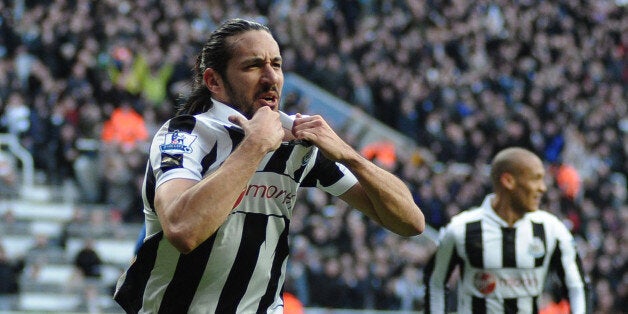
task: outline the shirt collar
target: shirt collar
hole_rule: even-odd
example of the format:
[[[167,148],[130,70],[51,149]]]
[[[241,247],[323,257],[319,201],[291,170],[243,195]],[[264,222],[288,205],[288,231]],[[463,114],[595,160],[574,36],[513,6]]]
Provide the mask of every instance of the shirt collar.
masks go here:
[[[230,106],[212,98],[213,106],[207,112],[214,118],[222,122],[239,127],[229,121],[228,117],[232,115],[237,115],[246,118],[243,114]],[[291,131],[295,116],[293,115],[288,115],[280,111],[280,119],[284,128]]]
[[[486,196],[483,201],[481,205],[482,210],[485,212],[488,218],[495,221],[501,225],[505,227],[508,227],[508,223],[500,217],[497,214],[491,205],[494,198],[495,198],[495,194],[491,193]]]
[[[493,220],[497,222],[504,227],[511,227],[508,223],[497,214],[492,206],[492,202],[495,197],[495,193],[491,193],[486,196],[482,203],[481,207],[488,217]],[[516,227],[516,226],[524,221],[527,216],[531,214],[530,212],[524,214],[521,218],[516,221],[512,227]]]
[[[213,106],[207,111],[209,115],[218,120],[227,124],[232,125],[236,125],[229,121],[228,117],[232,115],[237,115],[242,117],[246,117],[244,115],[235,109],[213,98],[212,97]]]

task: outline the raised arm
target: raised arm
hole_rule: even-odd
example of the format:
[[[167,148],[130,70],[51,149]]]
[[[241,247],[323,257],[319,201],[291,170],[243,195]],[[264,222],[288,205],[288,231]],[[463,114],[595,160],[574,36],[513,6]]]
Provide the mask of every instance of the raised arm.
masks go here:
[[[215,172],[199,181],[187,179],[173,179],[165,182],[157,188],[155,198],[155,207],[165,236],[180,252],[187,253],[195,248],[211,236],[227,218],[240,194],[245,188],[248,181],[252,177],[265,154],[277,148],[280,144],[284,133],[280,123],[278,114],[267,108],[261,108],[251,120],[245,120],[242,116],[231,121],[243,127],[245,136],[241,143]]]
[[[358,178],[358,183],[340,197],[349,204],[358,209],[386,228],[400,235],[410,236],[422,233],[425,227],[425,222],[423,214],[415,203],[407,186],[399,178],[369,161],[362,156],[336,134],[322,117],[318,115],[305,117],[297,115],[292,131],[296,138],[309,141],[318,147],[328,159],[338,162],[346,166]]]

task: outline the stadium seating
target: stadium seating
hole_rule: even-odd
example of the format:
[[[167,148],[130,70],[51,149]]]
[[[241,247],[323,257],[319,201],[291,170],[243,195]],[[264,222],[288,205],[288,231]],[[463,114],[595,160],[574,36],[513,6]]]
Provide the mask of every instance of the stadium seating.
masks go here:
[[[112,299],[112,290],[116,281],[133,256],[137,235],[141,226],[125,226],[123,234],[114,229],[118,226],[107,222],[99,229],[92,233],[94,246],[102,261],[100,278],[85,278],[74,264],[74,259],[79,250],[84,246],[90,228],[89,221],[85,221],[80,233],[68,232],[67,228],[75,215],[75,207],[73,203],[56,201],[51,198],[33,200],[21,197],[9,200],[0,198],[0,217],[11,217],[0,221],[0,243],[11,261],[23,260],[24,266],[19,278],[20,294],[16,297],[14,310],[40,312],[90,312],[95,309],[108,313],[122,313],[119,307]],[[53,187],[37,187],[41,190],[51,189],[41,195],[54,195]],[[39,238],[47,239],[48,243],[42,247],[38,247]],[[104,209],[97,207],[86,209],[87,213]]]

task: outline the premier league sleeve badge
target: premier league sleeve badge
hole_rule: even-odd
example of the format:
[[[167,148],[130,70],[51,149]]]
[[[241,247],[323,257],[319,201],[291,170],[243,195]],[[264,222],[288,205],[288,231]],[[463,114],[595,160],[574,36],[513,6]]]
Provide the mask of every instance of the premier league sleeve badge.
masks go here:
[[[167,154],[172,155],[189,154],[193,151],[191,146],[198,136],[176,130],[175,131],[166,133],[164,137],[164,143],[159,146],[161,152]]]

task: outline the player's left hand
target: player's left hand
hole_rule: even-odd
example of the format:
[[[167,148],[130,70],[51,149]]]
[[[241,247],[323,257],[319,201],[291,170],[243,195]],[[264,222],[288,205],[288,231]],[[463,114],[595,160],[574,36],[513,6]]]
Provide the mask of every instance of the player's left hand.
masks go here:
[[[328,159],[335,161],[340,161],[348,159],[355,151],[345,141],[340,138],[323,118],[319,115],[305,116],[297,113],[294,122],[292,130],[293,135],[298,139],[308,141],[318,147]]]

